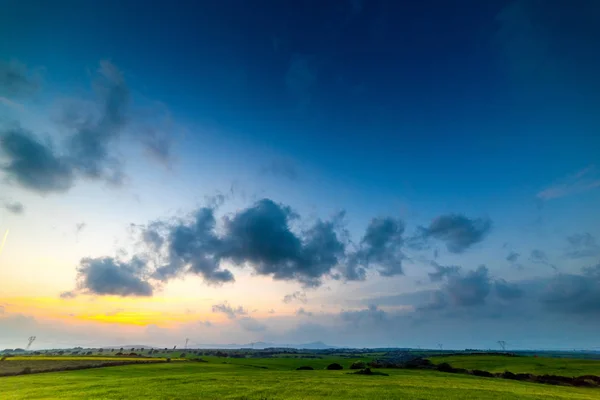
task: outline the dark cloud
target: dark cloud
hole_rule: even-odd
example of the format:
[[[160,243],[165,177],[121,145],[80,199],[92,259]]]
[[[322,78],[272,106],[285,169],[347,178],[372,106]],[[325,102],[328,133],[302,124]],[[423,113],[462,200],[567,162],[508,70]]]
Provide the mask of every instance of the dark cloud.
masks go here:
[[[388,321],[388,316],[386,312],[380,309],[379,309],[377,305],[369,305],[368,308],[360,310],[344,311],[340,312],[340,317],[342,321],[353,326],[378,326],[383,323]]]
[[[513,251],[511,252],[510,252],[506,258],[506,260],[513,264],[517,262],[520,256],[520,254]]]
[[[234,319],[240,316],[246,315],[248,314],[247,310],[240,306],[236,308],[231,306],[228,302],[223,302],[225,303],[216,304],[212,306],[212,311],[215,313],[222,313],[226,315],[230,319]]]
[[[87,178],[96,179],[104,179],[112,183],[120,183],[124,177],[119,161],[110,154],[109,147],[121,134],[128,118],[129,91],[122,74],[112,63],[103,60],[98,71],[99,77],[96,83],[96,87],[99,98],[99,115],[95,118],[89,117],[79,121],[69,121],[68,126],[76,128],[67,145],[70,161],[75,169]]]
[[[458,274],[460,271],[460,266],[446,266],[440,265],[434,262],[432,264],[436,271],[432,273],[428,273],[431,282],[438,282],[443,280],[448,277]]]
[[[6,210],[11,213],[19,215],[24,213],[24,207],[22,203],[18,202],[5,202],[3,205]]]
[[[550,311],[570,314],[575,315],[579,314],[588,315],[600,315],[600,264],[594,267],[584,269],[583,274],[561,274],[557,275],[551,280],[541,298],[543,305]]]
[[[522,289],[517,285],[513,283],[510,283],[502,279],[497,279],[494,283],[494,288],[496,295],[500,298],[504,300],[511,300],[519,298],[523,295]]]
[[[0,97],[6,97],[11,98],[29,96],[35,93],[39,88],[41,84],[41,79],[38,72],[29,70],[26,65],[13,61],[8,62],[4,61],[0,61]]]
[[[268,164],[261,167],[260,172],[262,174],[268,174],[281,177],[286,178],[292,181],[297,181],[299,177],[298,171],[296,165],[292,161],[284,159],[277,159]]]
[[[568,246],[565,253],[566,257],[574,259],[590,257],[595,257],[600,255],[600,245],[596,242],[596,238],[589,233],[584,233],[580,234],[575,234],[567,237]]]
[[[75,291],[65,291],[60,293],[59,297],[63,299],[68,299],[75,298],[77,295]]]
[[[307,301],[306,293],[304,292],[297,291],[295,292],[284,296],[283,301],[284,303],[288,304],[295,300],[296,300],[304,304],[306,304],[308,300]]]
[[[244,317],[239,319],[238,320],[238,324],[245,330],[251,332],[262,332],[266,330],[267,329],[266,325],[255,319],[251,317]]]
[[[539,264],[545,265],[549,266],[555,270],[557,270],[557,268],[554,264],[550,262],[548,257],[544,251],[537,249],[535,249],[531,251],[529,260],[534,263]]]
[[[445,242],[448,250],[453,253],[461,253],[473,245],[482,241],[491,229],[492,225],[490,219],[470,219],[464,216],[456,214],[445,215],[440,216],[433,220],[429,227],[424,229],[423,233],[425,237],[431,237]]]
[[[402,236],[404,232],[404,224],[401,220],[388,217],[383,218],[372,218],[361,241],[359,250],[349,256],[346,267],[344,271],[344,278],[347,280],[364,280],[366,277],[366,271],[371,267],[376,267],[380,275],[388,277],[403,274],[402,262],[405,257],[402,251],[404,241]]]
[[[297,310],[296,311],[296,315],[299,316],[306,316],[308,317],[313,316],[313,313],[305,310],[305,309],[301,307]]]
[[[492,282],[488,270],[485,266],[481,266],[476,269],[463,274],[458,273],[457,270],[451,270],[451,273],[445,274],[447,278],[445,283],[439,291],[433,293],[433,297],[431,303],[421,308],[425,310],[438,310],[450,307],[466,307],[479,306],[484,304],[486,299],[490,293],[492,288]]]
[[[241,211],[230,218],[225,218],[225,232],[222,242],[222,257],[230,260],[237,265],[250,264],[256,274],[271,276],[277,280],[296,280],[308,287],[321,285],[321,277],[329,274],[344,256],[345,249],[336,232],[336,223],[319,220],[306,230],[297,235],[290,228],[290,221],[299,218],[289,207],[276,203],[269,199],[262,199],[251,207]]]
[[[18,128],[14,128],[0,133],[0,150],[8,159],[8,163],[0,166],[1,170],[7,175],[8,180],[16,183],[26,188],[43,194],[54,192],[67,192],[73,185],[75,176],[71,165],[67,159],[54,153],[52,148],[37,141],[31,133]]]
[[[153,288],[151,284],[147,282],[147,264],[141,259],[135,258],[128,262],[122,262],[109,257],[103,258],[85,258],[81,260],[77,270],[78,289],[91,294],[106,295],[129,296],[152,296],[153,292]]]

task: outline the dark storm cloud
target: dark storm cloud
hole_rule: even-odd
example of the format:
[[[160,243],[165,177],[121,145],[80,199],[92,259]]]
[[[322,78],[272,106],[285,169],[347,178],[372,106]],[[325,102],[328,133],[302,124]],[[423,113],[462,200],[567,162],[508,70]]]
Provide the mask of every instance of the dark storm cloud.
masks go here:
[[[575,234],[567,237],[568,246],[565,253],[566,257],[574,259],[599,256],[600,254],[600,246],[597,242],[595,237],[589,233],[583,233],[581,234]]]
[[[404,232],[404,224],[401,220],[388,217],[383,218],[372,218],[361,241],[359,250],[349,256],[346,267],[344,271],[344,278],[347,280],[364,280],[366,277],[366,271],[371,267],[376,267],[381,276],[393,276],[403,274],[402,262],[405,257],[402,251],[404,241],[402,236]]]
[[[215,313],[222,313],[226,315],[230,319],[234,319],[240,316],[246,315],[249,313],[241,305],[236,308],[232,306],[227,302],[223,302],[225,303],[216,304],[212,306],[212,311]]]
[[[3,207],[9,212],[13,214],[19,215],[24,213],[24,207],[22,203],[18,202],[12,202],[8,201],[10,202],[4,202]]]
[[[30,70],[23,64],[13,61],[8,62],[4,61],[0,61],[0,97],[6,97],[10,98],[17,97],[29,96],[33,94],[39,89],[41,80],[39,74]]]
[[[481,266],[476,269],[462,274],[458,273],[457,270],[452,270],[450,274],[446,274],[446,283],[436,292],[434,292],[432,302],[421,309],[428,310],[437,310],[449,307],[470,307],[483,305],[491,291],[492,287],[492,282],[488,270],[485,266]]]
[[[583,274],[561,274],[557,275],[551,280],[541,298],[542,303],[549,311],[565,313],[573,315],[581,314],[586,315],[600,315],[600,264],[596,266],[584,269]]]
[[[441,215],[433,220],[429,227],[424,229],[423,233],[425,237],[431,237],[445,242],[448,250],[453,253],[461,253],[476,243],[481,242],[490,231],[492,226],[490,219],[470,219],[462,215],[457,214]]]
[[[67,192],[73,185],[75,177],[72,166],[67,159],[56,154],[52,148],[37,141],[30,133],[19,128],[15,128],[0,133],[0,150],[8,159],[8,163],[0,166],[1,170],[5,173],[9,181],[16,183],[25,188],[44,194],[54,192]]]
[[[443,280],[448,277],[455,275],[459,273],[461,268],[458,266],[446,266],[440,265],[434,262],[432,264],[436,271],[432,273],[428,273],[431,282],[438,282]]]
[[[283,301],[284,303],[288,304],[295,300],[296,300],[304,304],[306,304],[308,300],[307,301],[306,292],[297,291],[295,292],[284,296]]]
[[[275,176],[286,178],[292,181],[297,181],[299,177],[298,171],[296,166],[291,160],[281,159],[277,159],[268,164],[261,167],[260,172],[262,174],[269,174]]]
[[[82,259],[77,269],[78,289],[91,294],[106,295],[131,296],[151,296],[153,293],[153,287],[146,281],[147,269],[147,264],[138,258],[126,263],[109,257],[104,258],[86,258]]]

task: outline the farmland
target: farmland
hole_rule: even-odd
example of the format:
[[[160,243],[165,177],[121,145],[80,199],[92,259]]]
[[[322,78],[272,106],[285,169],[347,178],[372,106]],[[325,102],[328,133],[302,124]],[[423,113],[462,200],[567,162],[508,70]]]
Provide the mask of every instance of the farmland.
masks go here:
[[[600,389],[545,385],[533,383],[446,373],[430,370],[388,369],[382,370],[390,376],[372,376],[352,375],[348,369],[351,363],[362,358],[350,358],[337,355],[324,355],[318,358],[302,358],[278,356],[266,358],[240,358],[203,356],[204,363],[178,360],[144,365],[128,365],[72,371],[65,371],[0,378],[0,396],[4,399],[79,399],[83,398],[212,399],[349,399],[439,399],[581,399],[600,399]],[[439,357],[446,362],[472,362],[480,368],[502,368],[513,359],[529,358],[525,357],[475,356]],[[32,365],[38,362],[95,362],[117,360],[111,357],[15,357],[2,362],[8,364]],[[581,374],[581,360],[565,360],[531,358],[549,367],[556,361],[558,368],[574,368],[572,375]],[[344,366],[344,371],[331,371],[323,369],[331,362],[337,362]],[[591,362],[597,365],[586,365],[585,373],[596,372],[600,362]],[[314,371],[296,371],[298,366],[312,366]],[[524,368],[529,360],[513,361]],[[481,357],[497,357],[492,361]],[[372,357],[361,357],[368,361]]]
[[[539,357],[526,356],[518,357],[511,357],[491,355],[452,355],[454,356],[431,357],[430,359],[435,363],[447,362],[454,367],[460,368],[485,370],[491,372],[502,372],[507,370],[516,373],[550,374],[568,376],[595,375],[600,375],[600,361],[596,360],[561,358]]]

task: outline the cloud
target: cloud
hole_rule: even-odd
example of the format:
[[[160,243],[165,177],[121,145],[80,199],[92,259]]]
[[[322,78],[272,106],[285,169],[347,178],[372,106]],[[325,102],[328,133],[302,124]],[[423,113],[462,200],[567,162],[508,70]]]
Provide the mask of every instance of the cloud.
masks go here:
[[[284,296],[283,301],[284,303],[288,304],[295,300],[296,300],[304,304],[306,304],[308,300],[307,300],[305,292],[296,291],[296,292],[289,294]]]
[[[15,97],[24,97],[33,95],[41,86],[41,78],[38,71],[32,71],[28,69],[26,65],[20,63],[15,61],[0,61],[0,97],[14,98]]]
[[[240,306],[236,308],[231,306],[227,301],[222,303],[213,305],[212,308],[212,312],[217,313],[222,313],[226,315],[230,319],[234,319],[240,316],[248,314],[247,310]]]
[[[125,125],[128,121],[129,91],[122,74],[115,65],[107,61],[101,61],[95,88],[99,98],[99,115],[95,117],[89,116],[81,120],[72,119],[64,126],[73,128],[74,131],[67,144],[70,161],[75,169],[85,177],[93,179],[104,179],[109,182],[119,184],[123,178],[120,162],[110,153],[109,147],[121,134]],[[69,118],[68,114],[63,118]]]
[[[112,185],[122,185],[126,179],[122,163],[116,152],[116,143],[126,134],[131,134],[140,139],[143,146],[154,149],[153,154],[160,154],[159,158],[164,159],[170,155],[170,142],[166,138],[169,125],[160,125],[154,124],[152,129],[142,129],[141,123],[134,121],[134,115],[131,110],[130,91],[120,70],[113,64],[107,61],[101,61],[93,85],[96,98],[94,102],[72,101],[63,107],[62,114],[58,120],[61,133],[65,139],[55,145],[49,140],[43,143],[32,133],[20,128],[6,128],[0,131],[0,153],[8,160],[0,168],[7,176],[8,180],[25,188],[43,194],[65,192],[72,188],[77,180],[81,178],[105,182]]]
[[[128,263],[119,261],[109,257],[102,258],[85,258],[81,260],[77,270],[78,289],[91,294],[104,295],[131,296],[152,296],[153,292],[153,288],[151,284],[147,282],[147,266],[145,262],[139,259],[135,258]]]
[[[505,280],[501,279],[497,279],[494,283],[494,289],[496,293],[501,299],[506,300],[510,300],[520,298],[523,294],[522,289],[517,285],[513,283],[510,283]]]
[[[56,155],[52,148],[42,144],[35,139],[30,132],[18,128],[14,128],[0,133],[0,150],[9,160],[7,164],[3,164],[0,168],[7,176],[8,180],[16,183],[25,188],[44,194],[54,192],[67,192],[73,185],[75,177],[72,166],[66,158]]]
[[[492,282],[490,278],[488,269],[484,266],[480,266],[475,270],[469,271],[465,274],[460,274],[456,271],[441,276],[447,278],[445,283],[439,291],[433,293],[433,298],[431,303],[421,308],[425,310],[437,310],[444,309],[448,307],[469,307],[483,305],[492,288]]]
[[[529,260],[534,263],[539,264],[550,266],[552,269],[557,270],[557,267],[549,261],[548,257],[544,251],[537,249],[535,249],[531,251]]]
[[[13,214],[19,215],[24,213],[24,207],[22,203],[18,202],[5,202],[3,206],[9,212]]]
[[[569,176],[538,192],[537,198],[545,201],[570,196],[586,192],[593,189],[600,188],[600,177],[597,172],[595,166],[589,166]]]
[[[350,255],[344,273],[345,280],[364,280],[366,277],[366,272],[370,267],[375,266],[380,275],[388,277],[403,274],[402,262],[405,257],[402,251],[404,241],[402,236],[404,232],[404,224],[401,220],[390,217],[383,218],[372,218],[361,241],[359,250]]]
[[[255,319],[251,317],[244,317],[239,319],[238,320],[238,324],[245,330],[251,332],[261,332],[266,330],[267,329],[266,325]]]
[[[517,262],[519,257],[520,257],[520,254],[513,251],[512,250],[506,258],[506,260],[510,262],[511,263],[515,263]]]
[[[571,314],[596,315],[600,315],[600,263],[597,266],[584,269],[584,274],[561,274],[557,275],[551,280],[541,298],[541,301],[548,311]]]
[[[431,282],[439,282],[443,280],[448,277],[455,275],[459,273],[461,268],[458,266],[446,266],[440,265],[434,262],[431,262],[435,269],[435,272],[431,273],[428,273]]]
[[[368,308],[360,310],[342,311],[340,313],[340,317],[342,321],[353,326],[362,326],[366,327],[371,326],[379,326],[384,322],[388,322],[388,316],[386,312],[380,309],[379,309],[377,305],[369,305]]]
[[[473,245],[482,241],[491,230],[492,225],[490,219],[470,219],[462,215],[457,214],[441,215],[433,220],[429,227],[423,230],[423,237],[431,237],[445,242],[448,250],[453,253],[461,253]]]
[[[285,159],[279,159],[273,160],[272,162],[261,167],[260,172],[262,174],[267,174],[275,176],[280,177],[286,178],[292,181],[297,181],[299,178],[299,174],[296,165],[292,161]]]
[[[298,316],[304,316],[309,317],[313,316],[313,313],[305,310],[302,306],[301,308],[297,309],[295,314]]]
[[[68,299],[75,298],[77,295],[75,291],[64,291],[60,293],[59,297],[62,299]]]
[[[600,245],[596,242],[596,238],[589,233],[583,233],[579,234],[575,234],[567,237],[568,246],[566,250],[564,255],[569,258],[574,259],[584,258],[589,257],[595,257],[600,255]]]
[[[295,233],[290,228],[290,222],[300,217],[287,206],[278,204],[269,199],[262,199],[250,207],[223,221],[225,234],[222,240],[222,258],[226,258],[238,265],[250,264],[256,274],[271,276],[277,280],[295,280],[307,287],[320,286],[322,276],[328,275],[344,255],[345,247],[338,237],[335,222],[319,220],[303,232]]]
[[[5,312],[5,307],[1,305],[0,306],[0,315],[4,314]]]

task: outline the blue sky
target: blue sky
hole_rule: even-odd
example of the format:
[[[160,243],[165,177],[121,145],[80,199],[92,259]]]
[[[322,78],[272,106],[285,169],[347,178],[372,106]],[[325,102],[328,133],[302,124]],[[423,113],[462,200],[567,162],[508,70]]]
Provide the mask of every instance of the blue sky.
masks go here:
[[[434,346],[442,339],[423,332],[425,322],[451,330],[454,347],[488,346],[485,333],[477,337],[462,331],[503,332],[516,346],[591,347],[600,309],[600,279],[595,275],[600,257],[600,122],[596,114],[600,101],[598,4],[591,0],[573,4],[526,1],[432,1],[412,2],[351,0],[328,2],[229,1],[219,2],[74,2],[3,1],[0,33],[0,79],[1,233],[9,231],[0,258],[0,278],[11,284],[0,290],[1,321],[15,337],[57,318],[75,343],[91,329],[123,332],[120,338],[105,332],[93,338],[94,343],[115,343],[129,336],[156,343],[200,323],[207,340],[341,341],[343,345],[388,345],[396,340],[392,333],[371,337],[349,332],[348,324],[382,324],[382,333],[407,326],[407,345]],[[578,321],[577,328],[548,334],[547,326],[565,315]],[[532,324],[529,339],[510,331],[519,317]],[[22,143],[37,143],[52,162],[46,165]],[[194,228],[201,215],[214,215],[214,229]],[[92,317],[79,309],[92,298],[98,304]],[[248,313],[219,313],[223,304],[242,307]],[[304,296],[284,303],[281,298],[296,291]],[[185,248],[177,231],[193,235]],[[509,314],[512,306],[524,310],[522,315]],[[155,304],[159,300],[169,304],[167,312]]]

